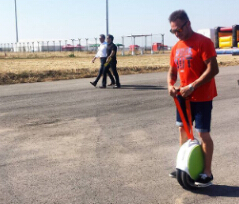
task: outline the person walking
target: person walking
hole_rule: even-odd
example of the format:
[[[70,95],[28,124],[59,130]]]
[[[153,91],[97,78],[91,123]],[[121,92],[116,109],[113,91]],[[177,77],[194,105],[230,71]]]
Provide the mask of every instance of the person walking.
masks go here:
[[[94,63],[97,58],[100,58],[101,65],[99,71],[98,75],[95,80],[96,81],[90,82],[93,86],[96,86],[99,80],[103,73],[104,69],[104,64],[106,63],[107,55],[106,48],[107,50],[107,43],[105,41],[105,35],[103,34],[101,34],[99,39],[101,44],[100,45],[98,48],[97,54],[95,56],[92,60],[92,63]],[[111,80],[111,84],[108,85],[110,86],[115,85],[115,81],[114,78],[111,73],[109,69],[107,72],[107,73]]]
[[[179,94],[178,98],[182,108],[186,113],[185,106],[185,99],[187,98],[190,100],[192,117],[195,121],[195,128],[200,138],[205,161],[203,173],[199,175],[199,179],[194,183],[199,186],[204,187],[212,185],[213,176],[211,166],[213,151],[213,141],[210,134],[212,104],[213,98],[217,96],[216,84],[214,78],[219,72],[214,45],[210,39],[193,31],[191,27],[191,23],[186,12],[183,10],[177,10],[170,15],[169,20],[171,28],[170,32],[176,36],[179,40],[172,49],[170,57],[170,66],[167,79],[169,96],[176,97],[179,89]],[[177,110],[177,116],[176,125],[179,126],[180,140],[180,145],[187,141],[187,135],[185,131],[180,117]],[[180,87],[175,86],[178,73],[180,78]],[[177,171],[173,171],[170,175],[171,177],[175,177]]]
[[[117,84],[113,87],[116,88],[121,88],[121,83],[120,85],[119,77],[116,66],[117,64],[116,53],[117,55],[117,46],[113,43],[114,37],[112,35],[108,35],[107,38],[107,58],[106,62],[107,66],[105,66],[103,74],[102,86],[99,88],[106,88],[107,78],[107,74],[110,67],[115,77],[116,83]]]

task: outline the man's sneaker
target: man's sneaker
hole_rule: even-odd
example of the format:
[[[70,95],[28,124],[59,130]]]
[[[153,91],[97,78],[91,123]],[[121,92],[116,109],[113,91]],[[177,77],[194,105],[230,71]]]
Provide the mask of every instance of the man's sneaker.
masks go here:
[[[207,187],[213,184],[212,183],[211,181],[213,180],[213,176],[212,174],[209,178],[206,174],[200,174],[198,179],[195,181],[195,185],[199,187]]]
[[[176,171],[174,171],[170,173],[169,176],[169,177],[174,178],[176,178]]]

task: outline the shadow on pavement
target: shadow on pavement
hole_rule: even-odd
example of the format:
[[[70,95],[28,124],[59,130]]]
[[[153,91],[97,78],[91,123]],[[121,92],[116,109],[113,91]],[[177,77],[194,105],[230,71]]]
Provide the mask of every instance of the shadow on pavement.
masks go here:
[[[144,85],[121,85],[121,89],[130,89],[145,90],[165,90],[168,89],[162,86],[145,85]]]
[[[207,188],[201,188],[191,192],[195,193],[215,197],[221,196],[219,197],[239,197],[239,186],[235,186],[219,185],[213,185]]]

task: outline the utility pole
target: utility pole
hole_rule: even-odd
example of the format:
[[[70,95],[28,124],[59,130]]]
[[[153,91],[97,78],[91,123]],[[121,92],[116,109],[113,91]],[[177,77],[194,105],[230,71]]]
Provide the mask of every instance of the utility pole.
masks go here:
[[[17,9],[16,0],[15,1],[15,14],[16,28],[16,41],[18,44],[18,29],[17,16]]]
[[[106,0],[106,35],[110,34],[109,33],[108,22],[108,0]]]

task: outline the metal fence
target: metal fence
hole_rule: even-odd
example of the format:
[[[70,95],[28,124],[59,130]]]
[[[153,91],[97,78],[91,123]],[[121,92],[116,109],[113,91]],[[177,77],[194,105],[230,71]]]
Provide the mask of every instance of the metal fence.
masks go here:
[[[58,40],[21,40],[17,43],[0,43],[0,52],[65,52],[69,51],[73,52],[94,51],[96,52],[99,45],[99,40],[96,36],[95,38],[83,38],[63,40],[62,39]],[[117,37],[115,37],[114,42],[117,45],[119,52],[120,50],[123,56],[126,52],[131,52],[133,55],[138,52],[142,54],[146,52],[146,51],[150,51],[152,54],[156,51],[164,50],[168,48],[164,44],[164,34],[150,34],[148,35],[132,35]],[[153,48],[155,44],[159,45],[157,48]]]

